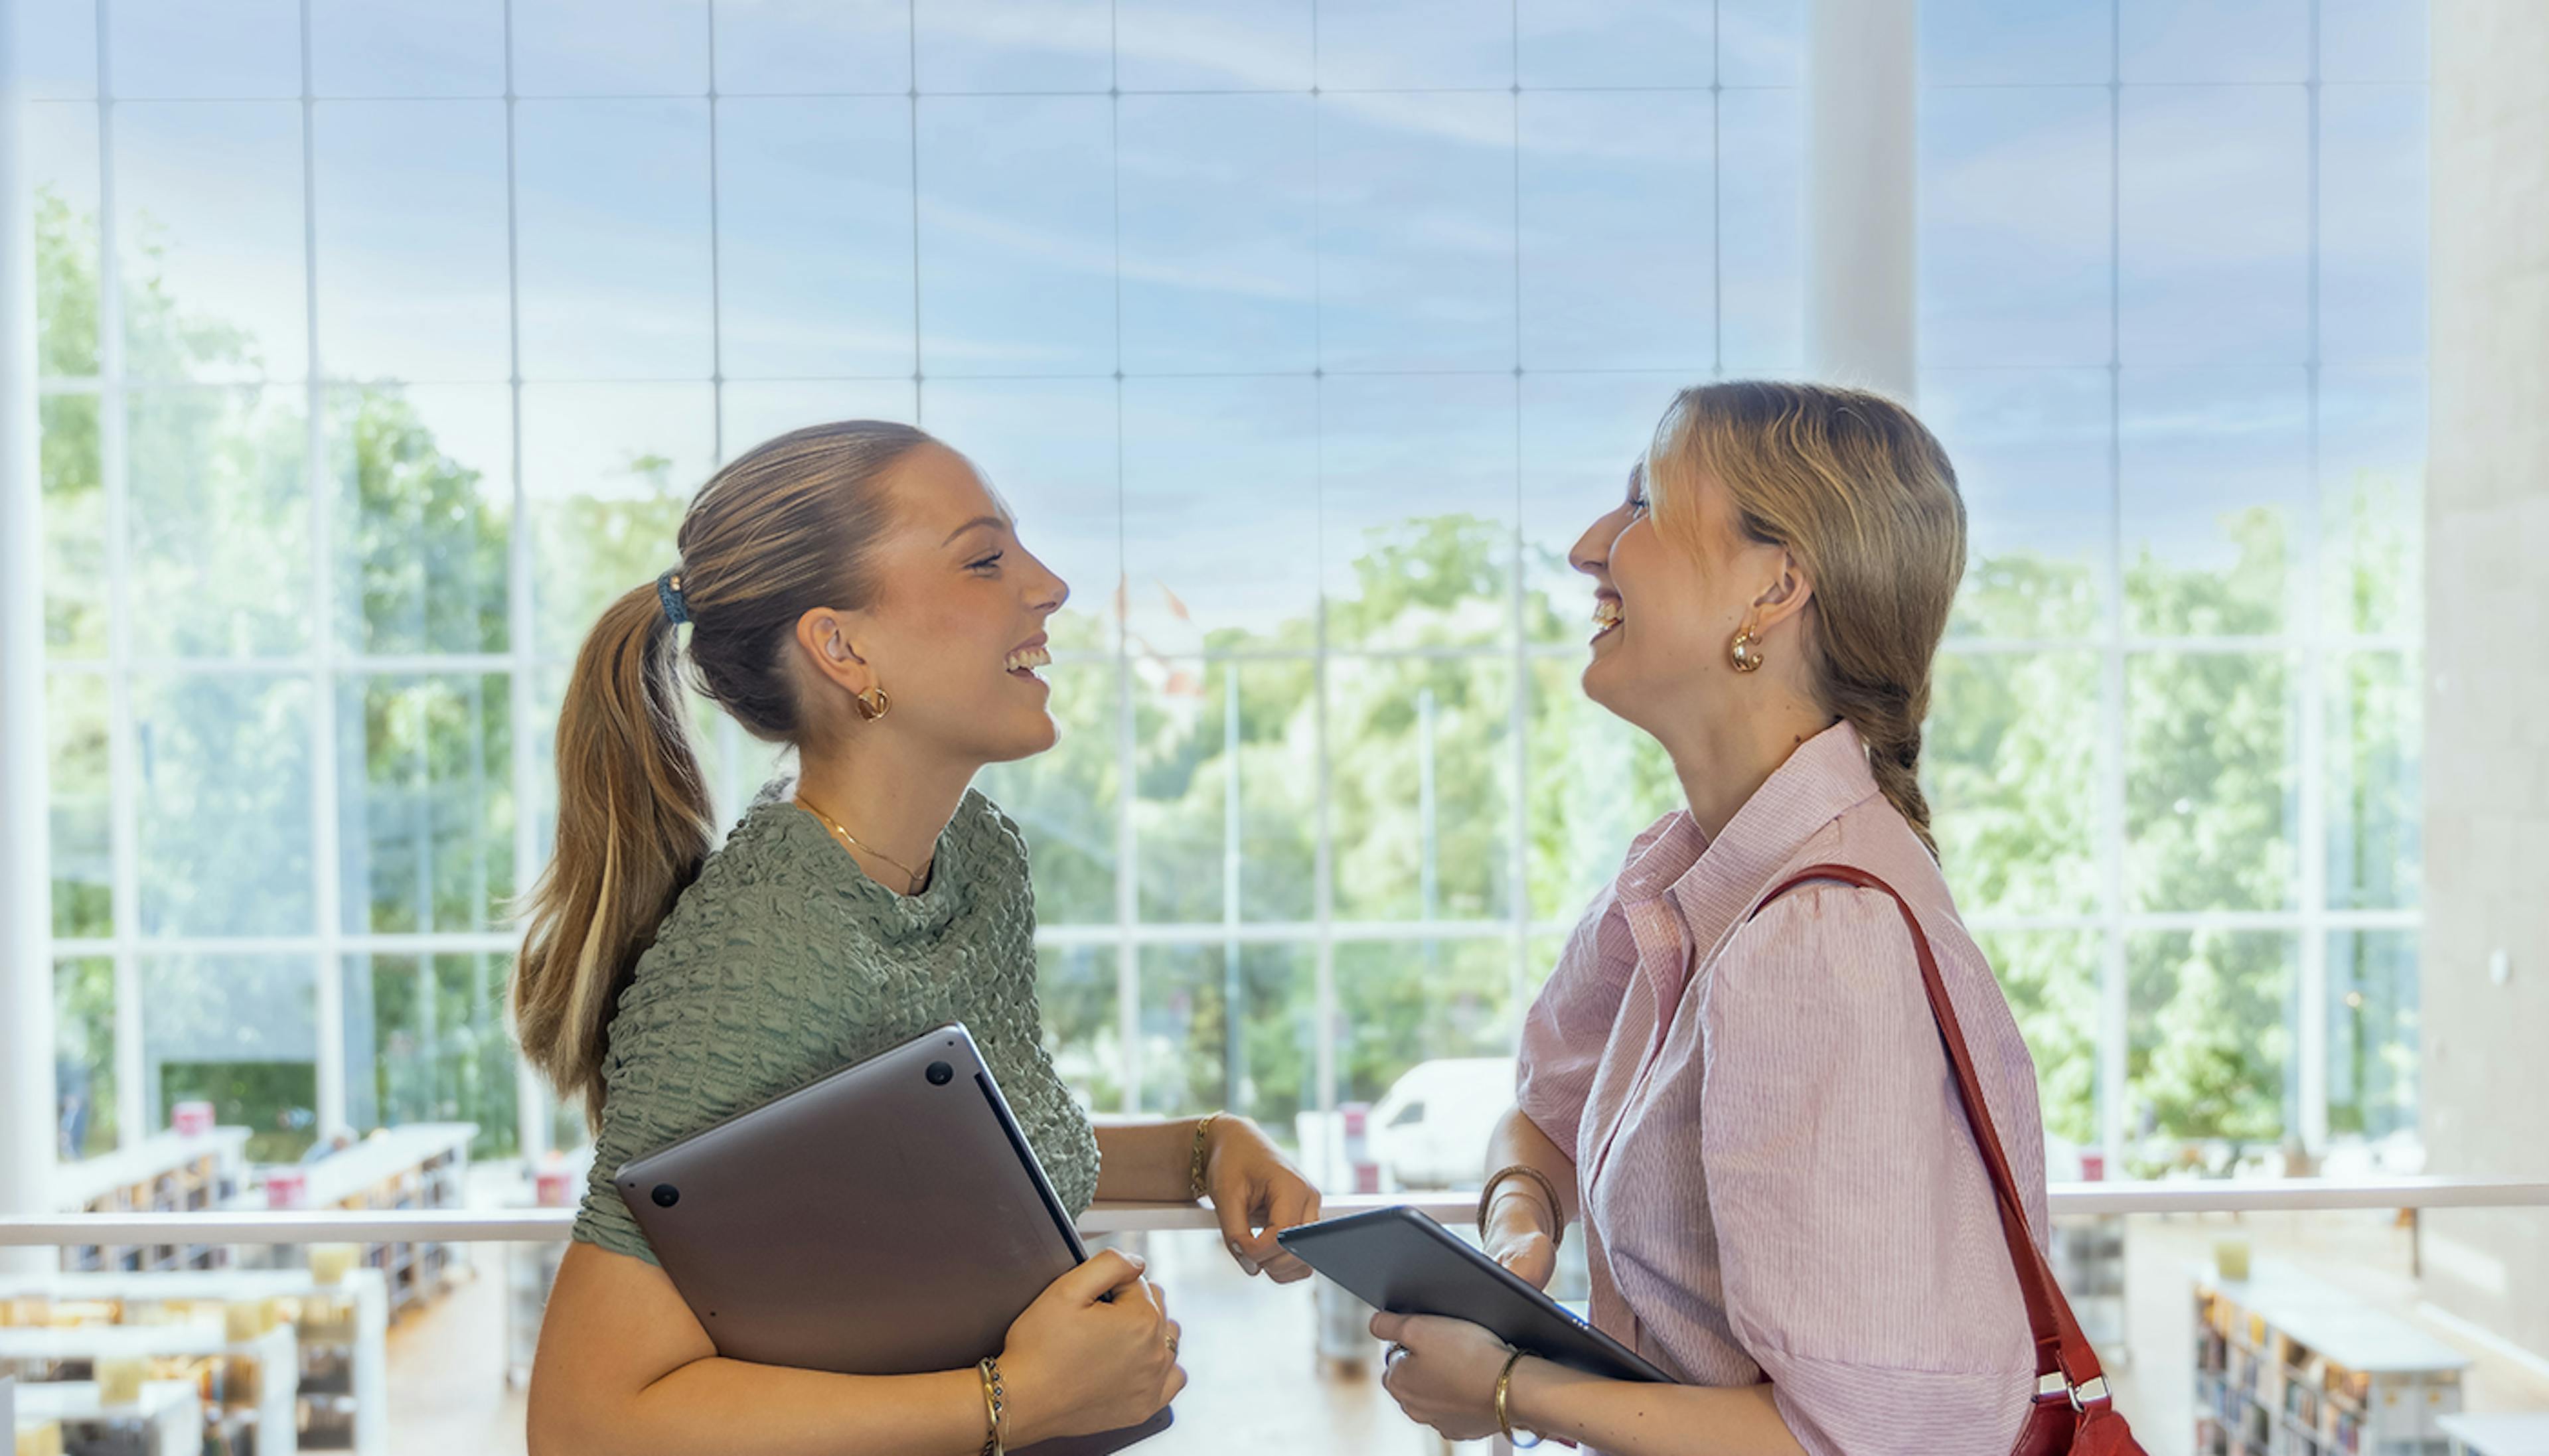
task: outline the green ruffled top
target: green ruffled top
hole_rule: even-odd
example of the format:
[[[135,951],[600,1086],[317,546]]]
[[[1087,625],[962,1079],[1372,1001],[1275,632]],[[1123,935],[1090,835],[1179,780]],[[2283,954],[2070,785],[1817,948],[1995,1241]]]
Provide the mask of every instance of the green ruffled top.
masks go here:
[[[870,879],[813,816],[793,804],[794,779],[771,781],[678,900],[639,961],[609,1030],[605,1109],[574,1238],[657,1262],[611,1179],[620,1164],[950,1021],[966,1024],[1064,1205],[1076,1214],[1093,1200],[1099,1160],[1092,1129],[1059,1078],[1044,1046],[1035,982],[1034,914],[1026,848],[1017,826],[982,793],[971,788],[938,842],[929,883],[918,896],[902,896]]]

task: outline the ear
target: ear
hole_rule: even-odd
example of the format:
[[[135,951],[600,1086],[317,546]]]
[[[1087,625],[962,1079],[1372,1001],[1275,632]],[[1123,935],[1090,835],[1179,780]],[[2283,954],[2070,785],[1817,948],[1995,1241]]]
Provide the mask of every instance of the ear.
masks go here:
[[[1813,596],[1813,584],[1802,566],[1786,547],[1768,547],[1766,551],[1773,574],[1769,584],[1749,604],[1756,634],[1766,635],[1771,629],[1801,613]]]
[[[804,658],[818,674],[854,695],[878,685],[873,670],[851,642],[855,614],[828,608],[814,608],[801,615],[793,633]]]

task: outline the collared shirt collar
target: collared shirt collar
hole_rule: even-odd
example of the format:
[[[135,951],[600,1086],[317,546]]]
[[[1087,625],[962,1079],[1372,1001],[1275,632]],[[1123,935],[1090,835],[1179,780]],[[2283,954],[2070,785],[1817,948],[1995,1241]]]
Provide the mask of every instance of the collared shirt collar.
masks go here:
[[[1712,948],[1809,839],[1846,811],[1879,792],[1859,735],[1847,722],[1835,724],[1802,745],[1751,794],[1713,842],[1697,826],[1686,809],[1674,812],[1624,869],[1618,881],[1619,898],[1630,903],[1669,894],[1696,949]]]

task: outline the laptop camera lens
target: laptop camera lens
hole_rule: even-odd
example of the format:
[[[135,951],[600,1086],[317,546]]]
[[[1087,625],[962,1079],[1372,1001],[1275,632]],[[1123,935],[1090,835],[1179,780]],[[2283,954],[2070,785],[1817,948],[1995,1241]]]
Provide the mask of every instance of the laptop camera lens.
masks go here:
[[[651,1191],[652,1200],[658,1207],[669,1208],[678,1203],[680,1195],[677,1188],[670,1184],[658,1184]]]
[[[930,1084],[940,1086],[946,1085],[951,1081],[954,1074],[952,1066],[944,1061],[933,1061],[925,1068],[925,1076]]]

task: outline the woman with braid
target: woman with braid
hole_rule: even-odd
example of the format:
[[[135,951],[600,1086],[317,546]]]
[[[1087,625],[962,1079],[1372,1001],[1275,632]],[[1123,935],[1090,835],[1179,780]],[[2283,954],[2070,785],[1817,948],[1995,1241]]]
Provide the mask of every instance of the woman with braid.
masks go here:
[[[2046,1240],[2043,1163],[2034,1069],[1991,969],[1963,928],[1939,868],[1917,774],[1933,666],[1965,562],[1964,514],[1949,463],[1933,435],[1899,405],[1854,390],[1730,382],[1684,391],[1665,415],[1622,500],[1580,538],[1570,560],[1597,588],[1585,692],[1668,751],[1687,802],[1637,837],[1617,877],[1589,906],[1526,1021],[1517,1101],[1490,1144],[1480,1229],[1488,1251],[1523,1278],[1545,1285],[1562,1236],[1584,1240],[1595,1323],[1682,1383],[1667,1387],[1604,1381],[1510,1352],[1479,1326],[1425,1317],[1377,1316],[1372,1332],[1394,1342],[1387,1385],[1409,1414],[1458,1439],[1526,1428],[1620,1456],[1719,1453],[2007,1453],[2038,1391],[2030,1327],[1986,1166],[1941,1046],[1904,914],[1915,914],[1935,952],[2035,1244]],[[1810,865],[1885,880],[1907,900],[1830,877],[1774,894]]]

